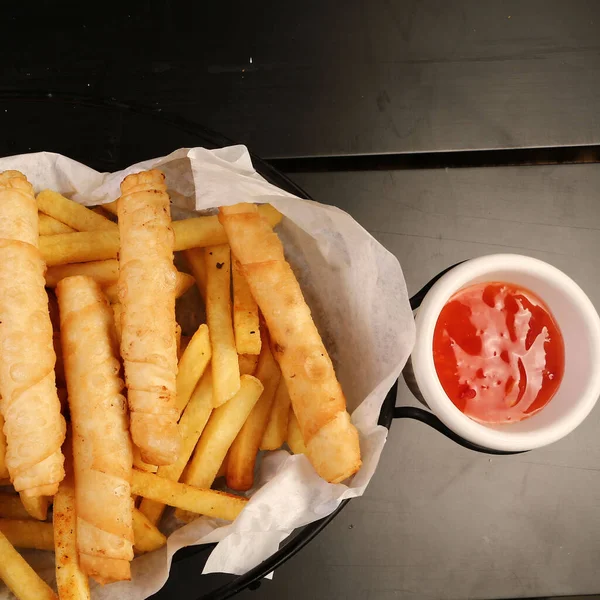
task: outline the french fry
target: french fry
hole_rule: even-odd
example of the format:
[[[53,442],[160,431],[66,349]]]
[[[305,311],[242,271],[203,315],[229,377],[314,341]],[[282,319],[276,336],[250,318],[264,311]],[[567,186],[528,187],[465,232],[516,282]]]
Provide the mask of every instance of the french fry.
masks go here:
[[[41,212],[38,213],[39,229],[39,235],[52,235],[62,233],[71,233],[76,230],[52,217]]]
[[[235,490],[246,491],[252,487],[254,478],[254,469],[256,458],[263,435],[267,426],[271,409],[280,378],[280,370],[273,356],[267,339],[264,338],[256,372],[256,378],[261,382],[264,389],[234,441],[229,452],[227,472],[227,486]]]
[[[339,483],[360,469],[361,459],[358,433],[346,409],[346,401],[332,363],[314,322],[295,275],[285,257],[281,241],[262,217],[254,205],[244,204],[219,208],[219,218],[226,231],[233,254],[239,261],[253,296],[264,316],[273,344],[275,357],[282,371],[307,448],[307,455],[318,474],[328,482]]]
[[[61,600],[90,600],[90,594],[88,578],[80,567],[77,543],[77,520],[76,503],[73,468],[72,443],[69,436],[65,444],[65,466],[66,474],[54,499],[53,514],[53,530],[55,557],[57,589]]]
[[[238,359],[240,368],[240,374],[254,375],[257,366],[258,360],[258,355],[248,354],[242,354],[238,355]]]
[[[156,526],[150,522],[146,516],[138,510],[134,508],[133,515],[134,547],[136,553],[140,553],[151,552],[162,547],[166,544],[166,536],[160,532]]]
[[[8,540],[11,544],[17,548],[45,550],[54,551],[53,527],[52,523],[48,523],[24,519],[21,520],[0,518],[0,531]]]
[[[206,282],[207,278],[206,271],[206,265],[204,248],[194,248],[183,251],[183,253],[186,259],[195,280],[198,290],[204,302],[206,302]]]
[[[30,519],[31,515],[26,510],[18,495],[7,493],[0,493],[0,517],[8,519]]]
[[[39,496],[27,497],[24,493],[20,493],[20,496],[23,506],[29,515],[34,518],[42,521],[46,519],[49,503],[49,498],[45,496]]]
[[[195,388],[203,374],[211,358],[212,353],[208,327],[206,324],[202,324],[195,333],[189,343],[179,361],[176,383],[177,394],[176,401],[176,408],[180,415],[188,402]]]
[[[159,467],[157,475],[175,482],[179,480],[200,437],[213,410],[212,403],[212,375],[210,369],[207,369],[192,394],[179,422],[179,430],[182,440],[182,447],[177,461],[171,465]],[[140,505],[140,511],[154,524],[158,523],[166,505],[144,498]]]
[[[286,440],[288,431],[288,423],[290,404],[290,398],[284,378],[281,376],[273,403],[268,423],[263,436],[260,446],[260,450],[275,450],[281,447]]]
[[[4,423],[4,419],[0,413],[0,478],[3,479],[9,478],[9,474],[8,469],[6,465],[6,438],[3,431]]]
[[[119,250],[119,231],[101,231],[78,232],[41,236],[39,240],[39,245],[42,256],[48,266],[53,266],[74,263],[97,261],[116,258]]]
[[[160,171],[152,170],[129,175],[121,183],[121,196],[118,201],[119,225],[121,244],[119,255],[120,270],[118,286],[118,293],[123,309],[122,317],[121,350],[127,387],[130,412],[130,430],[134,444],[140,448],[142,459],[146,462],[159,465],[170,464],[177,459],[181,443],[177,427],[176,393],[177,351],[175,333],[175,292],[176,270],[173,264],[173,237],[171,227],[170,202],[164,175]]]
[[[240,379],[239,364],[235,344],[232,320],[230,287],[231,283],[230,268],[230,250],[227,244],[216,246],[211,246],[206,249],[205,254],[207,274],[207,288],[206,309],[212,352],[211,366],[213,377],[213,403],[216,408],[226,402],[237,393],[240,387]]]
[[[118,231],[88,231],[63,234],[42,236],[39,243],[42,256],[48,266],[73,263],[94,261],[117,258],[120,245]],[[205,216],[179,221],[173,221],[172,226],[175,237],[174,251],[227,243],[227,237],[223,228],[218,221],[217,216]],[[260,213],[266,215],[271,226],[275,226],[281,219],[281,214],[269,205],[262,205],[259,209]]]
[[[210,488],[231,446],[259,400],[264,388],[260,380],[248,375],[241,377],[241,386],[239,392],[228,402],[214,410],[201,436],[195,451],[183,479],[184,483],[200,488]]]
[[[111,202],[99,205],[102,209],[107,211],[113,215],[118,217],[118,200],[116,200]]]
[[[52,590],[37,574],[34,570],[15,549],[4,535],[0,532],[0,578],[15,595],[20,600],[58,600],[56,595]]]
[[[179,351],[179,359],[183,353],[191,340],[191,337],[182,335],[181,337]]]
[[[62,278],[71,276],[84,275],[91,277],[102,287],[111,285],[117,282],[119,274],[119,268],[118,261],[113,259],[79,263],[59,265],[47,268],[45,278],[47,287],[54,288]]]
[[[232,521],[237,517],[247,503],[248,499],[214,490],[200,489],[181,483],[171,481],[154,474],[145,473],[134,469],[132,479],[132,492],[136,495],[191,512],[225,520]]]
[[[232,263],[233,297],[233,321],[236,347],[238,354],[259,355],[261,348],[261,343],[258,311],[258,307],[252,295],[244,276],[241,271],[241,267],[238,261],[234,259]]]
[[[57,192],[50,190],[44,190],[38,194],[36,199],[39,210],[44,213],[67,225],[73,229],[79,231],[117,230],[117,225],[106,218],[96,213],[84,206],[63,196]]]
[[[180,298],[194,283],[194,279],[191,275],[177,271],[175,285],[175,299]],[[118,296],[118,291],[117,282],[105,287],[103,291],[111,304],[118,303],[120,300]]]
[[[306,448],[298,422],[292,407],[290,405],[287,438],[287,443],[293,454],[306,454]]]

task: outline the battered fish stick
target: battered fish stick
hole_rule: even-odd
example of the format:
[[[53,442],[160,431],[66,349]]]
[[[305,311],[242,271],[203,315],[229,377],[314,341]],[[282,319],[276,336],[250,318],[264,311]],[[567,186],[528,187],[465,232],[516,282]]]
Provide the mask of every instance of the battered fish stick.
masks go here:
[[[273,343],[274,355],[280,366],[307,448],[307,455],[319,475],[329,482],[336,483],[342,481],[356,472],[361,464],[358,434],[346,410],[345,398],[334,371],[333,365],[311,316],[310,310],[304,299],[299,285],[290,266],[285,259],[282,244],[267,222],[261,217],[256,206],[249,204],[239,204],[234,206],[220,208],[219,218],[227,234],[232,252],[241,264],[243,273],[267,324]]]
[[[181,442],[177,427],[176,390],[177,358],[175,311],[176,270],[173,264],[173,232],[171,228],[170,203],[163,174],[157,169],[127,176],[121,184],[121,196],[118,202],[118,215],[120,239],[118,295],[122,306],[121,354],[123,359],[131,418],[131,432],[134,444],[139,447],[143,461],[155,465],[169,465],[177,460]]]
[[[62,445],[65,435],[65,422],[60,412],[60,404],[56,390],[54,369],[56,357],[53,346],[53,334],[44,282],[45,265],[38,249],[38,214],[32,187],[19,171],[6,171],[0,174],[0,350],[2,357],[0,364],[0,410],[5,420],[4,431],[7,441],[6,464],[15,488],[26,497],[53,495],[64,476]]]
[[[120,367],[113,314],[98,284],[87,275],[63,278],[58,284],[57,291],[60,311],[62,347],[73,432],[73,450],[77,519],[77,544],[81,569],[101,584],[130,578],[130,562],[133,557],[132,501],[131,497],[132,451],[128,428],[126,402],[122,392],[124,384],[118,375]]]

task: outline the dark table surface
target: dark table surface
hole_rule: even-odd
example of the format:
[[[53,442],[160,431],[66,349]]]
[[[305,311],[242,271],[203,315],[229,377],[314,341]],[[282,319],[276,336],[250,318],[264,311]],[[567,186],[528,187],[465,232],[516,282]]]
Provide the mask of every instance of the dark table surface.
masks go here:
[[[12,3],[3,16],[3,31],[0,46],[4,67],[0,90],[28,89],[59,90],[115,98],[178,113],[246,144],[265,158],[280,157],[402,153],[476,149],[586,145],[600,143],[600,3],[595,0],[394,0],[309,0],[305,2],[202,2],[155,0],[143,3],[105,2],[92,9],[85,3],[37,2],[34,11],[29,3]]]
[[[0,88],[0,119],[4,155],[43,149],[60,151],[102,170],[115,170],[133,162],[195,143],[194,126],[152,123],[138,113],[114,108],[124,104],[141,106],[146,114],[169,114],[209,126],[268,158],[431,153],[447,151],[563,147],[600,144],[600,89],[599,1],[363,0],[252,4],[247,2],[208,3],[163,1],[132,4],[38,3],[5,6],[0,44],[4,67]],[[492,460],[466,451],[412,422],[393,426],[378,472],[364,498],[354,502],[306,549],[245,598],[359,598],[369,600],[433,598],[510,597],[592,593],[600,590],[599,510],[597,409],[578,431],[559,443],[530,455]],[[292,173],[317,200],[345,208],[401,260],[411,293],[446,265],[483,253],[515,251],[543,258],[569,273],[599,306],[599,169],[595,164],[481,169],[357,171]],[[172,579],[156,599],[196,599],[198,570],[192,560],[175,564]],[[111,104],[80,107],[62,103],[61,93],[113,99]],[[399,403],[413,402],[406,389],[400,386]],[[31,93],[27,100],[14,102],[25,91]],[[55,101],[41,100],[51,92]]]

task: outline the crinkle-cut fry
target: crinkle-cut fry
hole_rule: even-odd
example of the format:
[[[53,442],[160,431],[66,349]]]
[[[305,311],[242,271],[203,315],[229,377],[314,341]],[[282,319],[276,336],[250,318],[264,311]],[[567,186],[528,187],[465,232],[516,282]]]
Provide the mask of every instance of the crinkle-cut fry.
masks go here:
[[[0,409],[5,419],[4,430],[7,441],[6,463],[16,490],[29,497],[53,495],[64,475],[61,447],[65,433],[65,422],[60,412],[60,404],[55,386],[53,334],[44,282],[45,266],[38,250],[38,212],[31,186],[23,175],[15,171],[0,173],[0,346],[3,350],[0,365]]]
[[[76,230],[54,218],[41,212],[38,213],[39,225],[39,235],[53,235],[61,233],[71,233]]]
[[[176,383],[177,387],[177,395],[176,406],[179,416],[189,401],[195,388],[200,380],[211,359],[211,346],[208,326],[205,324],[201,324],[191,339],[179,361]]]
[[[241,375],[247,374],[248,375],[254,375],[258,362],[259,355],[246,354],[238,355],[239,366]]]
[[[6,438],[3,431],[4,423],[4,419],[0,413],[0,479],[4,479],[9,478],[9,474],[8,469],[6,465]]]
[[[25,560],[15,549],[4,535],[0,532],[0,578],[15,595],[20,600],[58,600],[56,595],[51,589]]]
[[[125,398],[122,394],[123,382],[118,376],[120,367],[112,312],[98,284],[89,277],[77,276],[64,279],[56,286],[61,316],[61,335],[69,404],[73,427],[73,444],[76,490],[77,526],[77,543],[82,570],[100,583],[129,579],[129,563],[133,557],[132,505],[130,487],[132,463],[132,450],[129,435]]]
[[[47,265],[51,266],[56,265],[118,258],[120,244],[118,231],[88,231],[65,234],[49,235],[40,237],[40,250]],[[174,235],[174,250],[178,251],[198,247],[202,247],[227,243],[227,236],[216,215],[193,218],[174,222],[172,226]],[[274,227],[281,219],[281,214],[269,205],[260,205],[259,212],[265,215],[269,223]]]
[[[264,388],[260,380],[248,375],[242,377],[240,390],[230,401],[214,410],[201,436],[191,461],[187,468],[183,479],[184,483],[200,488],[210,488],[231,446],[259,400]]]
[[[26,496],[21,491],[20,496],[23,506],[29,515],[35,519],[42,521],[46,519],[49,505],[50,504],[49,497],[45,496],[36,496],[30,497]]]
[[[171,227],[170,204],[163,173],[153,170],[130,175],[123,180],[118,206],[121,243],[120,255],[119,297],[123,308],[121,346],[129,401],[132,439],[141,451],[142,459],[150,464],[164,465],[174,463],[182,446],[177,427],[176,391],[177,349],[175,334],[175,294],[176,270],[173,264],[173,235]]]
[[[134,508],[133,515],[134,545],[134,551],[139,554],[153,551],[163,547],[166,543],[166,536],[158,530],[158,529],[143,513]]]
[[[231,273],[230,250],[227,244],[205,248],[205,256],[207,273],[206,306],[207,323],[209,328],[212,353],[211,365],[213,378],[213,403],[216,408],[226,402],[238,392],[240,385],[239,363],[235,346],[232,318],[231,287]]]
[[[0,518],[0,533],[4,534],[10,543],[17,548],[45,550],[50,551],[54,551],[53,527],[52,523],[23,519],[21,520]]]
[[[168,480],[157,475],[134,470],[132,478],[132,492],[137,495],[178,508],[195,513],[231,521],[235,520],[248,501],[245,498],[214,490],[200,489],[181,483]]]
[[[287,438],[287,443],[293,454],[306,454],[306,448],[298,422],[292,407],[290,405],[289,412],[289,416]]]
[[[263,330],[263,341],[255,376],[262,384],[263,390],[232,444],[230,448],[227,469],[227,486],[234,490],[245,491],[251,488],[253,484],[255,463],[261,441],[268,422],[274,398],[279,382],[281,374],[278,366],[272,355],[266,335]]]
[[[32,517],[26,510],[21,501],[19,495],[10,493],[0,493],[0,517],[10,519],[28,519]]]
[[[233,299],[233,319],[236,347],[238,354],[259,355],[261,348],[261,341],[258,308],[243,274],[239,262],[234,259],[232,263]]]
[[[219,218],[227,233],[233,255],[239,260],[253,295],[264,317],[272,339],[276,359],[280,365],[307,447],[307,455],[319,475],[329,482],[337,483],[354,474],[361,466],[358,434],[347,413],[345,398],[331,362],[290,265],[286,262],[281,242],[254,206],[249,204],[239,204],[234,206],[220,208]]]
[[[193,452],[213,410],[212,401],[212,375],[210,369],[207,369],[192,394],[179,422],[179,429],[182,440],[182,447],[177,461],[171,465],[159,467],[157,474],[162,477],[174,481],[179,480]],[[140,511],[154,524],[158,523],[164,511],[165,505],[155,501],[144,498],[140,505]]]
[[[84,275],[91,277],[102,287],[109,286],[117,282],[119,274],[119,268],[117,259],[104,260],[60,265],[49,267],[46,272],[45,278],[47,287],[54,288],[62,278],[71,276]]]
[[[290,399],[285,380],[282,376],[279,382],[272,406],[267,426],[263,435],[260,447],[261,450],[275,450],[280,448],[286,441],[288,430],[288,423],[290,404]]]
[[[65,468],[66,474],[54,499],[53,514],[53,527],[57,589],[61,600],[90,600],[90,592],[88,578],[81,568],[77,546],[77,522],[76,499],[73,468],[72,439],[69,435],[64,445],[65,453]]]
[[[76,202],[65,197],[58,192],[46,189],[39,193],[36,199],[39,210],[65,224],[77,231],[82,231],[117,230],[117,225],[103,216],[99,215],[90,209]]]
[[[206,269],[206,265],[204,248],[194,248],[183,251],[184,256],[195,280],[199,292],[204,302],[206,302],[206,282],[207,278]]]
[[[177,271],[176,273],[175,292],[175,298],[178,299],[194,284],[194,279],[191,275]],[[118,294],[118,283],[114,283],[104,288],[104,293],[112,304],[120,302]]]

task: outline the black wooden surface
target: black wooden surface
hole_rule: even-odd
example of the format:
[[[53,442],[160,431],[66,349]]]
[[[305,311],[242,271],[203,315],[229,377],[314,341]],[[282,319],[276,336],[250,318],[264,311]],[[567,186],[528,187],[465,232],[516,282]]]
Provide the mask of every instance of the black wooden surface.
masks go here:
[[[312,156],[591,144],[600,142],[599,100],[600,96],[600,2],[593,0],[368,0],[285,2],[203,2],[158,0],[142,3],[12,3],[4,9],[0,49],[4,68],[0,90],[29,89],[68,91],[137,102],[186,116],[247,144],[264,157]],[[82,130],[76,119],[56,122],[57,135]],[[39,126],[44,121],[31,114],[31,122]]]

